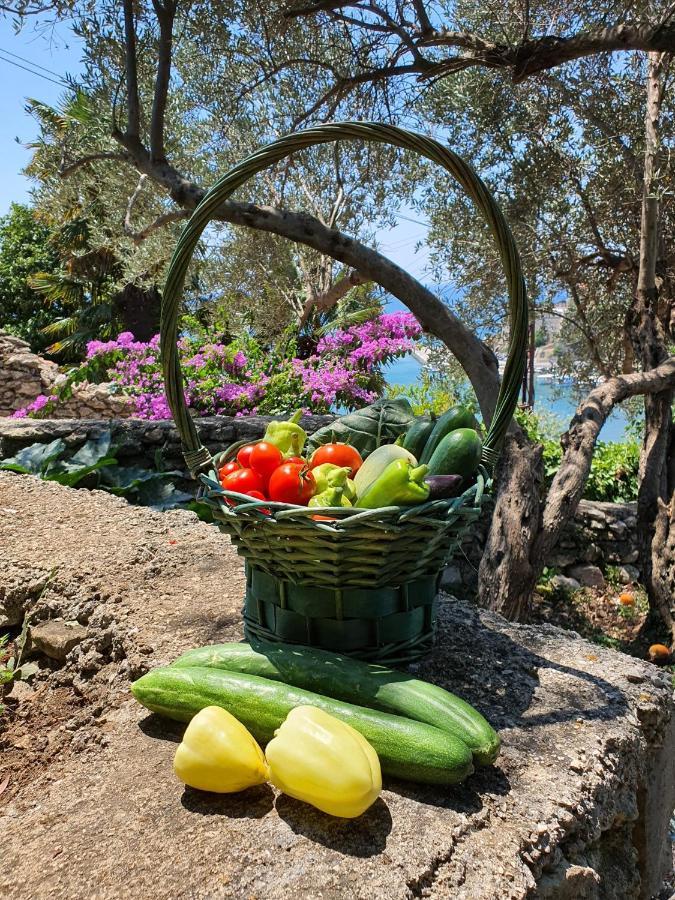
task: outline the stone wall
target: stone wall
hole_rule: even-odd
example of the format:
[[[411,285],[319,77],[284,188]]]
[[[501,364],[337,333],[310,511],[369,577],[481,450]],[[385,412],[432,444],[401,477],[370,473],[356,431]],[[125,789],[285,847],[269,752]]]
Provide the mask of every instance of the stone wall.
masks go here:
[[[0,332],[0,417],[11,416],[15,411],[28,405],[39,395],[50,396],[58,386],[65,381],[65,377],[59,370],[57,364],[31,352],[29,344],[19,338]],[[73,387],[73,395],[53,411],[52,416],[59,419],[86,418],[106,419],[127,417],[132,414],[133,405],[129,398],[113,393],[109,384],[91,384],[84,382]]]
[[[636,503],[609,503],[582,500],[572,521],[566,526],[558,543],[545,564],[583,584],[599,578],[598,570],[605,570],[607,566],[620,566],[620,575],[625,583],[639,579],[636,527]],[[477,572],[492,511],[492,505],[489,501],[484,507],[482,516],[444,576],[444,585],[460,591],[474,592],[477,585]],[[570,582],[567,587],[575,587]]]

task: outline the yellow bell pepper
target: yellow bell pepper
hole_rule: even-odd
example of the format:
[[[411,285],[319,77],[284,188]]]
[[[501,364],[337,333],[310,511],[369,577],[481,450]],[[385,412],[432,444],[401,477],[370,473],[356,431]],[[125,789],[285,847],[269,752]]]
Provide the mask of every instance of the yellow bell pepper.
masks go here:
[[[268,774],[263,752],[251,734],[235,717],[221,707],[211,706],[201,710],[189,723],[174,758],[174,770],[180,781],[191,787],[206,791],[221,793],[235,792],[266,782]]]
[[[311,706],[299,706],[291,711],[266,748],[270,780],[277,788],[290,796],[308,803],[325,812],[338,817],[351,818],[361,815],[378,798],[382,787],[380,763],[376,752],[364,737],[353,728],[322,710]]]

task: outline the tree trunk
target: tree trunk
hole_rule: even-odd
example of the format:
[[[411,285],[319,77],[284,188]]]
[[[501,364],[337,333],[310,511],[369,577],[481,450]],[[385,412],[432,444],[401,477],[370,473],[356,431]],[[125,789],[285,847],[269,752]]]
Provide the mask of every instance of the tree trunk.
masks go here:
[[[671,389],[645,397],[645,434],[640,458],[637,527],[642,579],[648,594],[651,610],[659,616],[675,636],[675,596],[672,589],[675,578],[674,562],[675,528],[673,501],[672,457],[673,453],[672,417],[673,391]],[[632,335],[636,358],[645,372],[655,368],[667,357],[667,332],[670,317],[667,310],[664,323],[659,306],[659,294],[656,277],[658,249],[659,215],[658,186],[659,120],[665,89],[665,71],[669,61],[665,54],[650,53],[648,57],[647,88],[647,102],[645,118],[645,152],[638,283],[632,311]]]
[[[137,341],[147,341],[159,332],[161,305],[161,295],[156,287],[145,288],[133,283],[129,283],[115,296],[115,307],[123,323],[124,330],[132,332]]]
[[[532,593],[550,552],[557,542],[564,527],[573,517],[586,484],[597,439],[603,425],[617,403],[636,395],[661,396],[675,388],[675,357],[671,357],[654,369],[610,378],[592,390],[575,414],[568,431],[561,439],[564,455],[544,502],[540,499],[543,492],[542,446],[533,447],[521,433],[510,435],[505,443],[498,473],[498,488],[493,519],[479,571],[479,598],[482,604],[512,619],[526,620]],[[666,508],[657,521],[662,533],[663,556],[675,557],[675,529],[671,528]],[[673,568],[666,572],[666,585],[673,582]]]
[[[479,599],[481,604],[513,620],[527,621],[533,589],[543,566],[532,565],[532,547],[541,527],[543,476],[542,447],[533,445],[522,432],[507,436],[500,458],[497,474],[497,492],[494,512],[479,570]]]

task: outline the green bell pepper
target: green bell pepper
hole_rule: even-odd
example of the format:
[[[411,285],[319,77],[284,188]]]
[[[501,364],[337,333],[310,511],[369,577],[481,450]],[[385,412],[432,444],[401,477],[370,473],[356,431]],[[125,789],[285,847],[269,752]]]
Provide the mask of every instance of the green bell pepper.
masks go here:
[[[308,506],[313,507],[351,507],[352,505],[347,497],[345,496],[343,487],[339,486],[327,487],[323,492],[314,495],[309,501]]]
[[[424,477],[429,469],[426,465],[414,466],[406,459],[399,459],[390,463],[378,478],[371,484],[357,501],[355,505],[360,508],[376,508],[399,505],[413,505],[424,502],[428,498],[430,490],[429,485],[424,482]]]
[[[304,447],[307,436],[306,432],[298,423],[302,415],[302,410],[298,410],[288,421],[273,421],[268,424],[263,440],[276,446],[286,457],[293,456],[300,456]]]
[[[351,471],[351,467],[340,467],[331,463],[325,463],[316,467],[311,470],[315,480],[316,486],[316,493],[322,493],[332,487],[341,487],[347,499],[352,500],[356,497],[356,493],[353,480],[348,477]]]

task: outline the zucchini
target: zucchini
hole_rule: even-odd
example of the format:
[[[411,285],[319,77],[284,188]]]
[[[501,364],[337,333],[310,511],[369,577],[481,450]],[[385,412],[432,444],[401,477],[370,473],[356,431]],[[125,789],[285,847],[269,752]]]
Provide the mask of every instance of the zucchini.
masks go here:
[[[459,428],[477,429],[477,422],[473,414],[463,406],[455,406],[448,410],[438,418],[421,454],[418,458],[420,464],[428,464],[435,450],[442,439],[449,433]]]
[[[175,666],[155,669],[140,678],[131,687],[134,697],[152,711],[186,723],[204,707],[215,705],[227,710],[246,726],[256,739],[262,743],[268,742],[293,708],[303,705],[318,707],[355,728],[372,744],[380,759],[382,770],[389,775],[412,781],[439,784],[451,784],[461,781],[473,771],[471,752],[461,740],[434,727],[402,717],[345,703],[311,692],[255,676],[209,668]]]
[[[231,643],[187,651],[172,664],[176,667],[190,666],[211,667],[271,679],[361,706],[374,708],[422,722],[460,738],[471,750],[476,764],[487,765],[493,763],[499,752],[500,740],[498,735],[482,715],[465,701],[440,687],[411,677],[405,673],[313,648],[263,644]]]
[[[435,426],[436,416],[432,414],[426,414],[415,418],[405,434],[403,438],[401,446],[412,454],[418,460],[424,449],[425,445]]]

